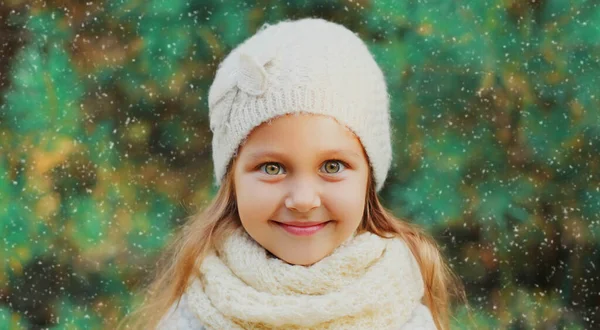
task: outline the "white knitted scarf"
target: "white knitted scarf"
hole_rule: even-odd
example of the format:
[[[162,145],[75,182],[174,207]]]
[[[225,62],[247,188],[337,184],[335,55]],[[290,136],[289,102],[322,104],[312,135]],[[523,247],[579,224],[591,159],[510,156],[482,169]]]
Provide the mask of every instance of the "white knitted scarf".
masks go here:
[[[201,276],[194,280],[186,293],[192,311],[207,329],[297,329],[309,327],[315,329],[397,329],[409,319],[424,293],[424,285],[418,265],[407,245],[399,238],[385,239],[368,232],[352,236],[329,255],[311,266],[291,265],[277,258],[270,257],[267,251],[250,237],[243,229],[239,229],[226,240],[221,251],[214,251],[207,256],[200,266]]]

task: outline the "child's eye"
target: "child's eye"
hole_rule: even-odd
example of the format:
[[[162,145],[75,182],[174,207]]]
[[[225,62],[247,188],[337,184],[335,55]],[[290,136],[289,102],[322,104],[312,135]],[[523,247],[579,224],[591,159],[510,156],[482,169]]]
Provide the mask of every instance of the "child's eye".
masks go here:
[[[341,172],[341,168],[345,168],[346,167],[345,163],[339,160],[334,159],[326,161],[323,165],[325,168],[325,173],[330,174],[335,174]],[[260,168],[262,172],[271,175],[276,175],[280,174],[278,170],[283,169],[280,163],[274,162],[268,162],[260,165],[259,169]]]
[[[262,171],[270,175],[277,175],[277,169],[281,169],[282,168],[279,163],[273,162],[267,162],[269,163],[265,163],[260,166],[261,171]],[[266,169],[263,171],[263,166]]]
[[[326,173],[331,174],[333,174],[341,172],[340,166],[345,169],[345,165],[342,161],[338,160],[331,160],[326,162],[325,162],[324,166],[326,167]],[[329,164],[333,164],[335,166],[326,166]],[[329,172],[328,170],[330,169],[334,172]]]

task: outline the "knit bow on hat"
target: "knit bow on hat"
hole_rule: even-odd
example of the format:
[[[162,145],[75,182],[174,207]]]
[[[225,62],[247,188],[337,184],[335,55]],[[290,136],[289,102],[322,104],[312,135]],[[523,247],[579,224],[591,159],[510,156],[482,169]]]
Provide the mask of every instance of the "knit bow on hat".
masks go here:
[[[230,66],[230,72],[219,76],[220,79],[215,79],[211,88],[211,92],[209,95],[209,101],[211,112],[211,130],[214,132],[220,125],[225,124],[237,91],[237,89],[253,96],[260,96],[266,92],[268,85],[268,75],[264,67],[271,59],[264,56],[254,56],[240,51],[237,57],[238,61],[237,65]],[[221,101],[227,101],[232,104],[226,106],[216,107],[215,105]],[[230,94],[228,100],[224,100],[228,94]],[[218,111],[213,112],[212,109],[218,109]]]
[[[230,71],[219,76],[213,83],[209,99],[209,104],[213,106],[235,87],[251,95],[257,96],[263,94],[267,88],[267,73],[264,67],[273,57],[266,57],[264,52],[256,55],[251,55],[245,52],[238,52],[237,56],[237,65],[227,67]],[[224,62],[219,67],[220,69],[225,68]]]
[[[232,51],[232,52],[218,67],[219,73],[215,78],[209,92],[209,104],[211,120],[211,129],[213,132],[220,126],[225,123],[224,119],[228,117],[231,110],[231,105],[219,107],[219,113],[213,113],[212,109],[217,108],[216,104],[221,101],[229,94],[229,103],[233,103],[235,95],[238,90],[253,96],[258,96],[262,95],[266,92],[268,85],[268,75],[265,69],[266,64],[273,60],[277,54],[277,43],[262,44],[261,46],[248,44],[243,50],[240,46]],[[257,34],[261,33],[270,25],[266,22],[257,32]]]
[[[267,73],[264,67],[264,64],[259,63],[255,58],[242,52],[239,57],[239,70],[236,75],[237,87],[246,93],[255,96],[263,95],[267,88]]]

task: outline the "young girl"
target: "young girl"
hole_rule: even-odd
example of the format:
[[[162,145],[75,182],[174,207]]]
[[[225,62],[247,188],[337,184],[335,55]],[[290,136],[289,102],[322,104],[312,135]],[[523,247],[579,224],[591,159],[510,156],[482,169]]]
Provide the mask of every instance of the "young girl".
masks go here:
[[[209,93],[210,128],[213,133],[213,156],[216,184],[220,189],[211,204],[184,226],[172,245],[164,267],[160,268],[142,308],[138,310],[136,328],[155,329],[449,329],[449,293],[460,289],[460,283],[444,261],[435,242],[416,226],[396,218],[379,203],[377,194],[383,187],[392,159],[389,102],[384,76],[365,45],[355,34],[340,25],[320,19],[302,19],[265,26],[231,52],[220,65]]]

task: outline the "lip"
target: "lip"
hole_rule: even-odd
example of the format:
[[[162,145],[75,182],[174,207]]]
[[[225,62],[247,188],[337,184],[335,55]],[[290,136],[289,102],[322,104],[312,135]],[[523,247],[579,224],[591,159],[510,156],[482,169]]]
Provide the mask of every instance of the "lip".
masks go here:
[[[274,221],[275,223],[287,232],[294,235],[299,236],[310,236],[316,233],[325,227],[331,221],[321,222],[298,222],[296,221],[283,223]]]

